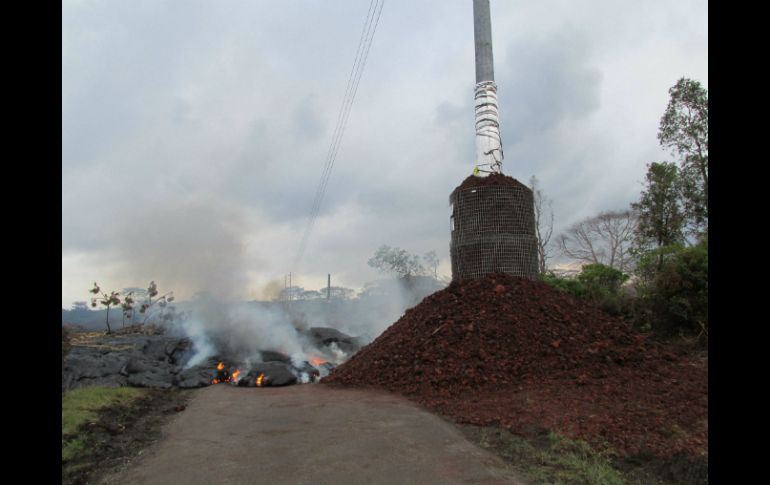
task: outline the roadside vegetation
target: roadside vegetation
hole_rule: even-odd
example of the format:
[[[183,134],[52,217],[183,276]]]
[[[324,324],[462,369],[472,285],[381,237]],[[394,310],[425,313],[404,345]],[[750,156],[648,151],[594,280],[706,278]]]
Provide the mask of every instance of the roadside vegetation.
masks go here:
[[[89,483],[96,476],[103,473],[111,473],[132,458],[141,453],[144,448],[160,437],[160,427],[170,414],[184,410],[190,392],[125,387],[113,388],[95,386],[68,391],[62,395],[62,484],[74,484]]]
[[[533,484],[564,485],[675,485],[708,483],[707,462],[703,460],[688,461],[685,457],[676,457],[667,460],[650,458],[630,460],[619,456],[608,447],[598,451],[586,442],[572,439],[544,430],[533,431],[529,436],[521,436],[500,428],[465,425],[459,428],[469,440],[500,457],[526,481]]]
[[[661,147],[669,149],[675,161],[648,163],[641,195],[628,209],[602,213],[575,223],[558,237],[555,245],[541,240],[541,279],[554,287],[599,307],[610,314],[622,317],[640,331],[666,338],[675,338],[706,347],[708,339],[708,93],[699,82],[682,77],[669,91],[669,102],[660,122],[658,137]],[[550,240],[553,217],[548,200],[533,180],[537,223],[546,227],[538,227],[538,234],[547,234]],[[561,255],[583,264],[581,272],[573,277],[560,276],[547,268],[545,262],[553,257],[557,245]]]
[[[62,395],[62,424],[61,428],[62,438],[62,463],[76,462],[88,452],[87,445],[87,439],[82,435],[87,428],[94,425],[98,419],[97,412],[103,408],[120,403],[127,404],[144,394],[141,389],[130,387],[111,388],[107,387],[87,387],[67,392]]]
[[[527,481],[538,484],[566,485],[571,484],[614,485],[627,485],[621,473],[614,469],[609,454],[595,451],[587,443],[544,431],[536,436],[528,438],[514,434],[502,428],[466,426],[462,430],[468,438],[479,446],[496,454],[502,458]]]

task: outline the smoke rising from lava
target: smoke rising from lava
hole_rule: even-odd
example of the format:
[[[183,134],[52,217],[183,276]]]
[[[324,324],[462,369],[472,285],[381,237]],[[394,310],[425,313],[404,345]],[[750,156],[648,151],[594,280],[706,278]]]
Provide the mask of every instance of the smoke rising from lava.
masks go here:
[[[324,360],[340,362],[350,357],[339,349],[333,351],[328,347],[319,350],[304,331],[312,327],[332,327],[358,339],[363,345],[374,339],[400,316],[407,307],[417,303],[414,293],[394,280],[385,281],[375,293],[349,300],[333,300],[246,302],[248,274],[257,268],[263,271],[267,268],[260,257],[249,252],[250,236],[259,225],[259,220],[222,202],[199,196],[190,197],[146,211],[136,212],[116,225],[118,245],[115,261],[125,261],[124,275],[134,281],[156,281],[161,294],[173,290],[179,301],[193,295],[190,304],[182,305],[187,317],[178,320],[173,326],[174,332],[188,337],[194,342],[194,351],[187,363],[188,367],[203,363],[210,356],[226,354],[257,362],[261,360],[260,351],[278,351],[297,361],[309,360],[309,356],[324,356]],[[281,290],[280,282],[274,279],[257,293],[274,301]]]

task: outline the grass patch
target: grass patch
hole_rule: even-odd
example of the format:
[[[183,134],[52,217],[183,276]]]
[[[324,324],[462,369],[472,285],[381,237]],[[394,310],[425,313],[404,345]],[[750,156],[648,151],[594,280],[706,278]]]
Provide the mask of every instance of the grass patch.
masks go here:
[[[497,428],[464,428],[466,435],[483,448],[493,451],[508,462],[527,480],[534,484],[573,485],[579,484],[596,485],[626,485],[623,475],[612,466],[609,456],[594,450],[588,443],[567,438],[553,433],[543,434],[531,440]]]
[[[170,417],[183,410],[193,391],[183,391],[172,389],[152,389],[91,387],[70,391],[62,396],[62,485],[80,485],[86,483],[100,483],[101,478],[119,472],[123,466],[162,436],[161,427]]]
[[[97,410],[119,403],[128,403],[143,395],[143,391],[139,389],[126,387],[115,388],[99,387],[88,387],[73,390],[64,394],[62,398],[62,459],[67,462],[79,455],[84,449],[84,441],[78,437],[78,429],[85,424],[93,422],[97,419]]]

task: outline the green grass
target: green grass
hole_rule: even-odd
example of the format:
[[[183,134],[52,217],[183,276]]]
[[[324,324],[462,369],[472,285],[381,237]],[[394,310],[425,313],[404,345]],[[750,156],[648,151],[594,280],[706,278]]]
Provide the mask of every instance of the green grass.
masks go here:
[[[88,387],[69,391],[62,396],[62,459],[66,461],[74,458],[84,451],[85,445],[83,440],[77,436],[78,428],[86,423],[95,421],[97,417],[97,411],[102,408],[119,403],[128,403],[141,396],[145,392],[139,389],[124,387],[117,388],[97,387]]]
[[[524,478],[535,484],[572,485],[576,484],[605,485],[626,485],[625,481],[620,473],[612,467],[609,457],[593,450],[589,444],[582,441],[574,440],[552,433],[545,436],[536,443],[506,431],[482,429],[477,437],[480,446],[493,450],[514,466]]]

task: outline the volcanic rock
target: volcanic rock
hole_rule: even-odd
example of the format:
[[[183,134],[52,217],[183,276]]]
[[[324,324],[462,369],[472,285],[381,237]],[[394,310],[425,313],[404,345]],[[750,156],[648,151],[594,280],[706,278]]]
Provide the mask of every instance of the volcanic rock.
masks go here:
[[[328,327],[312,327],[307,331],[317,348],[329,347],[334,343],[339,349],[347,354],[351,354],[357,352],[361,348],[361,344],[358,338],[347,335],[336,329]]]
[[[417,306],[410,309],[380,336],[335,370],[324,382],[358,385],[373,385],[408,393],[432,390],[453,393],[465,392],[469,389],[515,383],[532,375],[577,375],[584,372],[595,373],[609,362],[630,364],[642,362],[647,351],[634,344],[632,331],[623,323],[543,283],[495,273],[481,279],[460,283],[455,281],[447,288],[427,297]]]
[[[151,367],[146,361],[145,359],[135,358],[131,358],[125,366],[123,370],[128,375],[133,374],[150,371]]]
[[[171,383],[172,379],[168,372],[141,372],[143,373],[133,374],[128,377],[127,381],[129,385],[137,387],[162,388],[164,389],[172,387]]]
[[[283,386],[293,384],[297,382],[297,378],[289,365],[279,362],[267,362],[265,363],[255,364],[239,382],[239,386],[255,387],[257,377],[262,374],[264,375],[263,386]]]
[[[216,376],[217,372],[213,367],[207,368],[195,367],[178,372],[173,378],[172,383],[180,388],[195,388],[209,385]]]
[[[377,338],[320,382],[339,385],[379,388],[399,393],[462,423],[502,426],[514,431],[533,424],[595,442],[606,442],[630,454],[641,452],[664,456],[684,450],[702,454],[707,440],[708,398],[707,370],[703,365],[675,353],[633,331],[627,324],[541,282],[502,274],[491,274],[479,279],[453,282],[448,287],[429,296],[408,311]],[[683,431],[678,436],[667,432],[672,428]]]
[[[263,362],[282,362],[287,364],[291,362],[291,358],[287,355],[280,352],[274,351],[264,350],[260,352]]]

